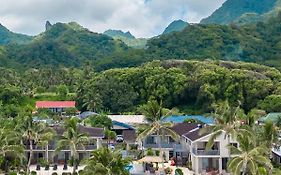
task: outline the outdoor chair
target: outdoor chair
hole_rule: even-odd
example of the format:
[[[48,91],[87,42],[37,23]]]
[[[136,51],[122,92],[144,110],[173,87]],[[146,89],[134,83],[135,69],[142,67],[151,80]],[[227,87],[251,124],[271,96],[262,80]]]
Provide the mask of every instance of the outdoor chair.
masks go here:
[[[64,164],[63,169],[63,170],[67,170],[67,164]]]
[[[39,164],[37,164],[36,167],[36,171],[40,171],[41,168]]]
[[[45,170],[49,170],[49,165],[46,165],[45,168]]]
[[[57,170],[57,165],[56,163],[53,167],[53,170]]]

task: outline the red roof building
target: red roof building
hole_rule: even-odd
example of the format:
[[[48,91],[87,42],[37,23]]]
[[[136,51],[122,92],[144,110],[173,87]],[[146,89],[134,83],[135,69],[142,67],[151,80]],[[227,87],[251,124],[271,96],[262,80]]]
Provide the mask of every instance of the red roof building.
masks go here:
[[[74,101],[37,101],[36,104],[36,108],[39,109],[49,109],[53,111],[54,112],[63,112],[65,108],[75,108],[76,102]]]

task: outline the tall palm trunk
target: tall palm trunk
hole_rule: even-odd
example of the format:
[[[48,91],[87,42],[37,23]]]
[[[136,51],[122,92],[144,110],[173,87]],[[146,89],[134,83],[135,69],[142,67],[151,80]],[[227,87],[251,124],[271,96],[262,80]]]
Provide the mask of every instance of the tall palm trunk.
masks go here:
[[[71,155],[73,163],[73,167],[72,174],[74,175],[76,172],[76,165],[77,155],[78,153],[75,145],[73,145],[73,148],[71,150]]]
[[[27,173],[28,175],[30,171],[30,169],[31,162],[33,155],[33,144],[31,139],[29,139],[29,158],[26,171]]]
[[[74,175],[76,171],[76,159],[77,158],[73,157],[73,167],[72,174]]]
[[[157,132],[157,140],[158,144],[157,142],[159,150],[159,155],[162,160],[163,158],[163,162],[160,163],[162,163],[162,167],[164,167],[164,159],[162,151],[162,147],[160,135],[159,130]]]

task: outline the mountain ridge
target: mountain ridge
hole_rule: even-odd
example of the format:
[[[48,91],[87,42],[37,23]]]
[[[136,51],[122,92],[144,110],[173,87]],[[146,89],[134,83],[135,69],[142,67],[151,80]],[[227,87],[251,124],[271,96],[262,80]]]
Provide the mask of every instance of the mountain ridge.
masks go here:
[[[175,20],[168,25],[165,29],[162,34],[169,34],[169,33],[182,31],[183,29],[189,25],[188,23],[184,21],[179,19],[180,20]]]
[[[0,23],[0,45],[5,45],[13,43],[21,44],[25,44],[30,42],[33,38],[34,37],[22,34],[12,32],[7,28]]]
[[[228,0],[223,3],[221,7],[219,8],[208,17],[203,19],[202,19],[200,23],[205,24],[215,23],[216,24],[229,24],[236,21],[245,14],[252,13],[250,14],[255,14],[258,16],[269,12],[273,10],[275,6],[279,1],[280,0]]]

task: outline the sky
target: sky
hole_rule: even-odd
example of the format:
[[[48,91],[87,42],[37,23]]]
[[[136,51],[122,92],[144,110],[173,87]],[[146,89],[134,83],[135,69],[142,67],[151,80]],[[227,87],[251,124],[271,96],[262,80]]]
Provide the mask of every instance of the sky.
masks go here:
[[[52,23],[61,22],[69,22],[74,21],[87,28],[92,31],[101,33],[108,29],[119,29],[125,31],[129,31],[134,35],[138,37],[150,37],[161,34],[166,26],[174,20],[180,19],[192,23],[196,23],[208,16],[214,11],[221,6],[225,0],[0,0],[0,23],[9,29],[14,32],[22,33],[30,35],[35,35],[44,31],[46,21],[48,20]]]

